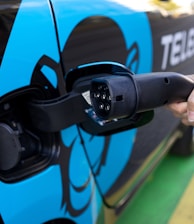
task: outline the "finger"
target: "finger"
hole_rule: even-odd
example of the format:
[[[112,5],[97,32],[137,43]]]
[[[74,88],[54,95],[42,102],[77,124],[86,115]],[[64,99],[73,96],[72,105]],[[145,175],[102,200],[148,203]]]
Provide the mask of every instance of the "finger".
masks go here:
[[[181,114],[183,115],[179,117],[182,123],[187,126],[194,126],[194,121],[190,121],[188,120],[188,116],[187,112],[183,114]]]
[[[183,115],[181,114],[187,113],[187,102],[182,102],[178,103],[173,103],[168,105],[167,107],[175,116],[180,117]]]
[[[189,126],[194,126],[194,121],[192,121],[190,122],[187,117],[182,119],[181,120],[181,121],[184,125]]]

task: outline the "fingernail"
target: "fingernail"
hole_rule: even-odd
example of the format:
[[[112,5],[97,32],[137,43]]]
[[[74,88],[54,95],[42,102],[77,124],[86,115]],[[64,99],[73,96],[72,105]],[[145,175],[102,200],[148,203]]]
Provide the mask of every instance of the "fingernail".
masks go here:
[[[188,121],[190,122],[194,122],[194,111],[188,111]]]

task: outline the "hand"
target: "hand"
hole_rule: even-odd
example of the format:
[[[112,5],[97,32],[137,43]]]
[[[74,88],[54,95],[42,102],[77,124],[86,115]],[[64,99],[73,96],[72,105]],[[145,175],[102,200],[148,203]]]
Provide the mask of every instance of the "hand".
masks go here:
[[[182,102],[169,104],[167,107],[174,115],[175,116],[181,119],[182,123],[188,126],[194,126],[194,89],[189,96],[187,102]],[[193,80],[194,80],[194,75],[187,76]]]

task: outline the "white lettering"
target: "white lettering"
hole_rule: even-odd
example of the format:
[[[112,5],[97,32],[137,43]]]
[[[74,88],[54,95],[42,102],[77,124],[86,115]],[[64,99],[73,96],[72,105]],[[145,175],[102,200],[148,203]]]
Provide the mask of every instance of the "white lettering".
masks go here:
[[[185,61],[187,57],[185,50],[186,52],[186,41],[187,35],[186,31],[183,31],[182,34],[183,35],[182,42],[181,52],[181,56],[180,60],[183,61]]]
[[[170,63],[173,67],[174,66],[180,63],[180,58],[181,48],[182,32],[179,32],[175,33],[172,44],[172,47],[170,57]]]
[[[171,42],[172,42],[173,37],[170,33],[169,35],[163,36],[161,40],[161,44],[164,46],[164,50],[162,62],[162,69],[165,70],[167,66],[169,51]]]
[[[194,28],[192,28],[191,30],[190,28],[188,35],[187,50],[187,57],[189,57],[189,58],[193,56],[194,52]]]
[[[191,58],[194,54],[194,28],[190,28],[187,33],[185,30],[176,32],[177,33],[172,34],[168,34],[161,37],[161,44],[163,47],[163,55],[162,60],[161,69],[164,70],[166,69],[168,65],[173,66],[175,66],[189,58]]]

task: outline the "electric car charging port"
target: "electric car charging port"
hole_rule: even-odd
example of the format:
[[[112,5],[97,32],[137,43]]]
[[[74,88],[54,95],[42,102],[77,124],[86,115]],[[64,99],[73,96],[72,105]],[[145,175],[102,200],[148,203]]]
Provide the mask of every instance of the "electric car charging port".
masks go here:
[[[54,159],[58,149],[57,145],[58,133],[50,133],[42,132],[34,127],[35,126],[31,121],[28,109],[28,103],[30,99],[36,96],[40,97],[43,94],[40,89],[32,87],[27,87],[10,93],[0,99],[0,142],[1,146],[0,155],[0,180],[7,182],[14,182],[22,179],[32,175],[47,167]]]

